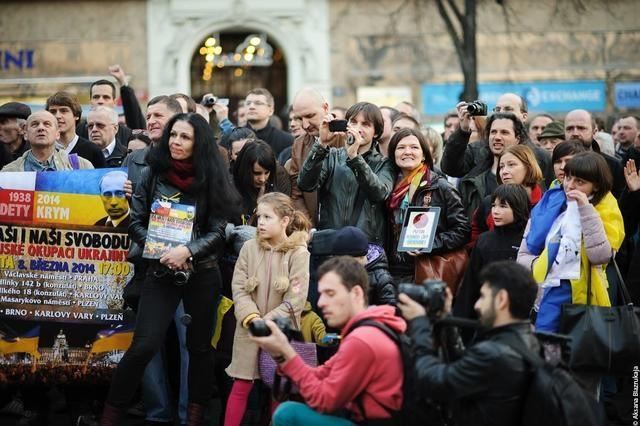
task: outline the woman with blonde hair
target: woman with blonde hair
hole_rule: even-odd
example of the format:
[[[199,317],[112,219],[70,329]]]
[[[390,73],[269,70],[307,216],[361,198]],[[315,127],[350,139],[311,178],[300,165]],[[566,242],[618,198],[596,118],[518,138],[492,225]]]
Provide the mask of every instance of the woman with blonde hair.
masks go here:
[[[434,167],[439,170],[440,161],[442,157],[443,151],[443,142],[441,134],[431,127],[427,127],[422,130],[422,132],[430,147],[433,161]]]

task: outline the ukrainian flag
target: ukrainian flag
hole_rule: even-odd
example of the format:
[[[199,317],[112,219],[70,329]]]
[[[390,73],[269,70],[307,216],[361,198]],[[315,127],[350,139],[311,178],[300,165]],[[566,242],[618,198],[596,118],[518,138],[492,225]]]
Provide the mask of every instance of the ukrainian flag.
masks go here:
[[[131,325],[124,326],[123,324],[113,329],[102,330],[98,332],[95,340],[91,348],[90,353],[99,353],[120,350],[127,350],[131,344],[133,336],[133,326]]]
[[[40,326],[36,326],[30,331],[23,335],[15,337],[2,336],[0,339],[0,354],[21,353],[27,353],[37,358],[41,356],[38,350],[39,336],[40,330]]]

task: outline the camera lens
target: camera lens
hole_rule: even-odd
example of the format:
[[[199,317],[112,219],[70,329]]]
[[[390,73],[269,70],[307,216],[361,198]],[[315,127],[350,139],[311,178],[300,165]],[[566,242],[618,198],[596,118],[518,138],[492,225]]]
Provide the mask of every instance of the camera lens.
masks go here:
[[[190,275],[188,272],[182,271],[178,271],[174,272],[174,281],[176,285],[180,286],[184,285],[188,282]]]

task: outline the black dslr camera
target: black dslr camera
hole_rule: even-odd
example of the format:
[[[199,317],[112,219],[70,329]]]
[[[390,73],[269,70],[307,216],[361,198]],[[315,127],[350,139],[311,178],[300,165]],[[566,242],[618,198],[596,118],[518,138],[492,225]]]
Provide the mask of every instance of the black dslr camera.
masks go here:
[[[303,337],[300,331],[296,330],[292,327],[291,322],[288,318],[277,317],[272,320],[289,340],[304,341]],[[271,331],[263,319],[255,319],[249,325],[249,330],[252,335],[258,337],[265,337],[271,335]]]
[[[404,293],[412,299],[425,307],[429,316],[434,317],[441,313],[445,306],[446,290],[447,285],[444,281],[438,280],[427,280],[421,285],[417,285],[410,283],[402,283],[398,285],[398,293]]]
[[[467,104],[467,110],[470,116],[486,116],[488,111],[488,108],[487,104],[480,100],[476,100]]]

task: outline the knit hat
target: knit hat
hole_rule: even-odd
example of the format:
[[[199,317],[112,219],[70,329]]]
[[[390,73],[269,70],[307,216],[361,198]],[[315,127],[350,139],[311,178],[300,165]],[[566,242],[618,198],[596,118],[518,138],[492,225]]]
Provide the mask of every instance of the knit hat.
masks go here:
[[[0,117],[27,119],[31,114],[31,110],[29,106],[25,104],[17,102],[9,102],[0,106]]]
[[[553,121],[545,126],[542,132],[538,137],[538,140],[549,138],[557,138],[564,139],[565,135],[564,126],[562,122],[557,121]]]
[[[365,233],[357,227],[351,226],[347,226],[336,231],[333,244],[333,255],[338,256],[344,255],[349,256],[363,256],[367,255],[368,249],[368,239]]]

